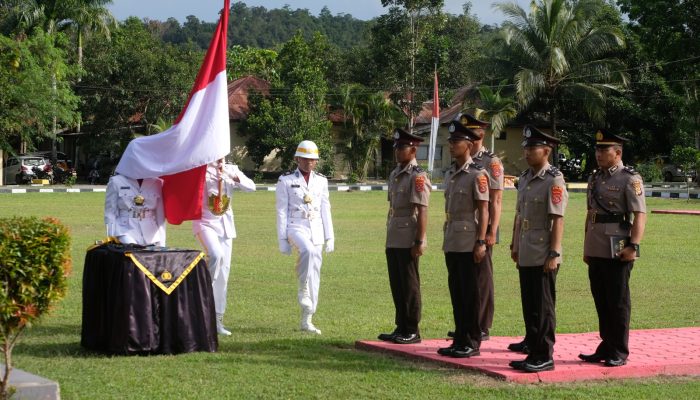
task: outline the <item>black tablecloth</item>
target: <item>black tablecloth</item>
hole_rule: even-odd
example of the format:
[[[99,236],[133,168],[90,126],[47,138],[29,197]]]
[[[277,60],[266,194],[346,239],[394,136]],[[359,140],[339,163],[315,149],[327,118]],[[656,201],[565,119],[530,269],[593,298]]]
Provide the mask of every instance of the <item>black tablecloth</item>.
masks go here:
[[[81,345],[87,349],[114,354],[172,354],[197,351],[215,352],[219,346],[216,334],[215,310],[210,277],[204,260],[199,251],[158,248],[145,249],[113,244],[107,244],[89,250],[86,255],[83,279],[83,303]]]

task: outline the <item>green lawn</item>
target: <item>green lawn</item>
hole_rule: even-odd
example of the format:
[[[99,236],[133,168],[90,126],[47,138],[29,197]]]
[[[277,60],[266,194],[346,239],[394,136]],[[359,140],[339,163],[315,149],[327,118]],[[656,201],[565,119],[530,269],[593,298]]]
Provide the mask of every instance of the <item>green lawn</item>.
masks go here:
[[[239,238],[234,241],[234,255],[226,323],[235,335],[220,340],[220,352],[165,356],[108,357],[86,353],[80,346],[82,268],[86,247],[104,235],[102,220],[104,193],[0,194],[0,217],[19,215],[56,216],[69,226],[73,235],[73,269],[66,298],[41,323],[28,330],[13,354],[17,367],[60,382],[63,398],[383,398],[574,398],[578,399],[700,398],[700,378],[670,378],[549,385],[513,385],[477,374],[353,350],[354,340],[375,338],[378,333],[393,329],[393,313],[384,257],[386,192],[333,192],[331,196],[336,234],[336,252],[325,257],[316,325],[324,331],[321,337],[306,336],[297,331],[299,311],[296,301],[294,258],[280,255],[277,250],[273,191],[239,194],[233,199]],[[700,320],[700,217],[650,214],[640,258],[632,274],[633,328],[650,328],[699,326]],[[558,333],[596,331],[597,323],[582,256],[585,194],[572,193],[566,218],[564,263],[558,277]],[[443,256],[440,250],[444,203],[442,192],[435,192],[431,203],[428,251],[421,261],[424,314],[421,326],[423,337],[441,337],[453,326]],[[523,330],[516,270],[507,252],[516,192],[505,193],[501,244],[495,252],[496,315],[492,335],[520,335]],[[168,229],[168,244],[177,247],[197,247],[188,223]],[[688,208],[700,210],[700,201],[648,199],[648,209]]]

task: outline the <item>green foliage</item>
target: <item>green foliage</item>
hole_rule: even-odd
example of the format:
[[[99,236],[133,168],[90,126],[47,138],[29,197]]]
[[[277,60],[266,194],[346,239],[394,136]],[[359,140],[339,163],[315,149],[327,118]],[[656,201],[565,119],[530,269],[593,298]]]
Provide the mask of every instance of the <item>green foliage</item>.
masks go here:
[[[662,169],[659,164],[653,161],[642,163],[636,165],[635,169],[642,177],[645,182],[659,182],[663,180]]]
[[[564,0],[539,0],[531,3],[529,14],[515,3],[500,3],[496,6],[509,19],[504,25],[501,35],[502,42],[505,47],[505,62],[512,66],[518,99],[523,108],[531,108],[548,113],[552,128],[556,132],[557,110],[566,99],[574,99],[574,104],[583,109],[593,121],[601,124],[604,120],[604,103],[608,92],[623,89],[628,83],[628,76],[622,63],[613,54],[624,47],[624,38],[618,26],[602,23],[598,17],[605,8],[602,0],[583,0],[575,2]]]
[[[518,110],[517,103],[514,98],[507,96],[501,94],[508,81],[503,79],[499,84],[495,91],[490,86],[482,85],[478,87],[480,103],[477,108],[476,117],[490,122],[489,128],[493,135],[497,135],[504,131],[506,126],[510,120],[514,119],[517,115]]]
[[[227,52],[227,75],[230,80],[235,80],[248,75],[252,75],[270,82],[277,82],[279,79],[279,73],[277,69],[277,52],[271,50],[261,49],[250,47],[243,47],[239,45],[233,45]]]
[[[682,167],[684,171],[688,171],[694,167],[697,161],[700,156],[700,151],[692,147],[674,146],[671,152],[671,160],[676,164]]]
[[[11,142],[25,141],[31,149],[42,139],[52,134],[52,125],[55,116],[59,128],[73,125],[78,119],[77,109],[79,99],[74,95],[69,82],[73,72],[66,62],[65,52],[55,45],[66,38],[61,34],[49,35],[38,29],[29,37],[21,37],[15,40],[0,34],[0,149],[11,150]],[[55,80],[56,85],[54,89],[52,84]]]
[[[327,85],[324,74],[324,67],[315,54],[320,54],[329,44],[321,35],[316,35],[312,40],[306,41],[300,32],[280,49],[278,57],[280,68],[280,83],[271,90],[271,97],[267,98],[254,94],[249,97],[250,112],[247,120],[242,124],[241,132],[248,136],[247,145],[251,157],[256,164],[261,165],[265,157],[271,152],[277,150],[284,168],[291,168],[296,146],[303,140],[313,140],[319,148],[322,164],[332,164],[333,150],[330,134],[331,124],[327,117],[327,108],[325,100]]]
[[[20,334],[43,314],[58,300],[64,296],[66,289],[66,278],[71,269],[70,240],[68,229],[55,218],[16,217],[0,219],[0,339],[7,369],[0,386],[0,398],[6,398],[9,373],[12,367],[11,358],[12,350]]]

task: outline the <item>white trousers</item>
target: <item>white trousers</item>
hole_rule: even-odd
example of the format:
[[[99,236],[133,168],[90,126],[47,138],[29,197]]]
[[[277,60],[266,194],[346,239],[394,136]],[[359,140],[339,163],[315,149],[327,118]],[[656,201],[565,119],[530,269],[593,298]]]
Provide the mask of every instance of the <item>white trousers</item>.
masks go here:
[[[231,264],[232,252],[232,241],[234,240],[219,236],[212,230],[203,226],[197,237],[207,253],[208,259],[208,267],[211,279],[215,304],[215,310],[217,314],[224,314],[226,308],[227,294],[227,287]]]
[[[320,273],[322,262],[322,245],[314,245],[311,240],[311,232],[309,227],[303,226],[298,226],[288,229],[287,233],[290,244],[296,248],[298,252],[296,271],[299,285],[298,300],[301,306],[304,298],[307,294],[311,302],[311,314],[315,313],[318,301],[318,296],[320,281]],[[308,284],[308,295],[303,289]]]

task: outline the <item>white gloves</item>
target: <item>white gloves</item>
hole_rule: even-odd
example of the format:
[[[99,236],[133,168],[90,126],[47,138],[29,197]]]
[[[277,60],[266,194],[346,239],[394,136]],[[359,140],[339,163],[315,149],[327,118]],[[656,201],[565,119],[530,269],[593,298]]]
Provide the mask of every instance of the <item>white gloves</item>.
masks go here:
[[[287,255],[291,255],[292,251],[292,250],[291,246],[287,240],[279,240],[279,249],[282,254]]]
[[[328,239],[326,242],[325,247],[325,251],[326,253],[330,253],[334,251],[334,239]]]

